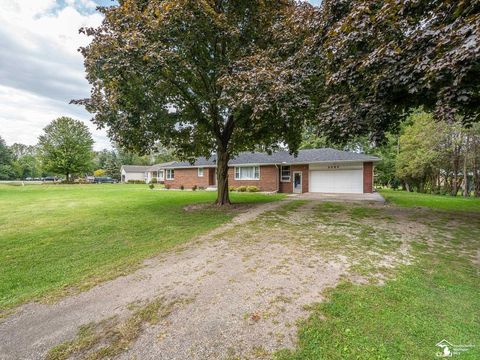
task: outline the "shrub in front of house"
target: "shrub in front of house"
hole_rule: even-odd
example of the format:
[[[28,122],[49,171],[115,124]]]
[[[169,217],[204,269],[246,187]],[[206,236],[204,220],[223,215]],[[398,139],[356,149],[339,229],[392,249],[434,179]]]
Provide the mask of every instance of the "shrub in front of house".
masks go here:
[[[131,184],[144,184],[146,183],[145,180],[128,180],[128,183]]]
[[[184,185],[180,185],[180,188],[183,192],[184,188]]]
[[[149,185],[148,185],[150,189],[154,189],[154,187],[155,187],[153,183],[149,183]]]
[[[248,192],[258,192],[259,190],[260,189],[256,186],[248,186],[247,189]]]
[[[245,186],[239,186],[238,188],[237,186],[237,191],[240,192],[245,192],[247,191],[247,187]]]
[[[229,186],[229,191],[232,192],[237,191],[237,188],[234,186]]]
[[[195,185],[192,187],[192,191],[196,191],[197,189],[197,185]]]
[[[165,189],[169,190],[171,187],[171,185],[170,184],[166,184],[164,185]]]
[[[158,179],[155,177],[154,176],[151,180],[152,185],[153,184],[157,184],[158,183]]]
[[[205,187],[201,186],[197,188],[199,189],[197,190],[205,190]]]

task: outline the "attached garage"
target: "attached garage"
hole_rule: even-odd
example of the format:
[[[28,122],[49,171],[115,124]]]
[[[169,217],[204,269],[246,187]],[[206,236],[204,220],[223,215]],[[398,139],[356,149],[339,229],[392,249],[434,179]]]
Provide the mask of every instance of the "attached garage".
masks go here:
[[[309,179],[309,192],[330,193],[364,193],[364,178],[363,163],[355,164],[334,164],[324,164],[320,165],[316,164],[310,164]]]
[[[370,193],[374,192],[373,181],[374,164],[381,159],[370,155],[327,148],[320,149],[301,149],[296,155],[285,151],[278,151],[270,154],[257,152],[242,152],[228,161],[228,184],[233,187],[255,187],[262,191],[285,193],[305,193],[309,192],[320,193]],[[157,167],[175,171],[175,178],[164,180],[170,188],[195,187],[206,187],[205,182],[206,178],[200,175],[206,168],[214,169],[216,164],[216,157],[206,158],[201,157],[192,162],[183,162],[177,161]],[[213,179],[208,181],[208,186],[216,183]]]

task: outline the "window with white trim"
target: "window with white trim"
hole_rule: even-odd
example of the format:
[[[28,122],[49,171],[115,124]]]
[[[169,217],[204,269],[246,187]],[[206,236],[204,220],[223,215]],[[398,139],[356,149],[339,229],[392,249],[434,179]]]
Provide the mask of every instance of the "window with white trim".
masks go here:
[[[291,180],[291,175],[290,166],[281,166],[281,181],[284,182],[290,182]]]
[[[203,177],[204,175],[204,168],[198,168],[198,177]]]
[[[164,179],[164,172],[163,170],[159,170],[158,173],[158,180],[159,180],[163,181]]]
[[[166,172],[166,180],[174,180],[174,169],[167,169]]]
[[[259,180],[260,178],[260,171],[259,166],[245,166],[243,167],[235,167],[235,180]]]

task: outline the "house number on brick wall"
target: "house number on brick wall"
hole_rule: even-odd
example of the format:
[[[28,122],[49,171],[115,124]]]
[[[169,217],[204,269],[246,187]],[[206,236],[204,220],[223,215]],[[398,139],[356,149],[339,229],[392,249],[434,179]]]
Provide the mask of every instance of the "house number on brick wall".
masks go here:
[[[337,169],[340,167],[337,165],[330,165],[329,164],[328,169]]]

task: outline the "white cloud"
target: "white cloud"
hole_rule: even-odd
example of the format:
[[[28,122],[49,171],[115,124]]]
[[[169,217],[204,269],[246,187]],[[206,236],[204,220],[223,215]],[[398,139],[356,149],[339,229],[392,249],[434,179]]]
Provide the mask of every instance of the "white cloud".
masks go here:
[[[2,110],[0,113],[0,130],[2,137],[9,140],[8,143],[20,142],[26,144],[36,144],[37,140],[43,129],[51,120],[61,116],[67,116],[81,120],[88,126],[96,143],[95,149],[99,150],[111,146],[104,132],[96,130],[96,126],[90,121],[90,115],[86,111],[79,107],[74,107],[58,101],[33,94],[30,92],[0,85],[0,104],[2,104]]]
[[[89,97],[89,86],[84,77],[83,58],[77,50],[80,46],[88,44],[89,38],[78,33],[79,28],[86,26],[96,27],[101,23],[102,15],[95,11],[96,4],[113,5],[112,1],[102,0],[64,0],[0,0],[0,135],[10,144],[17,142],[28,144],[35,144],[39,135],[48,122],[59,116],[70,116],[84,121],[91,129],[95,139],[97,149],[109,146],[109,142],[104,131],[98,131],[89,120],[90,116],[82,107],[67,104],[72,99]],[[322,0],[309,0],[316,5]]]
[[[104,132],[95,130],[95,126],[88,121],[91,116],[80,107],[68,104],[71,99],[89,97],[89,86],[84,77],[83,59],[77,48],[88,44],[89,38],[78,33],[79,28],[85,26],[99,26],[103,16],[95,11],[96,4],[90,0],[71,0],[59,2],[51,0],[0,0],[0,134],[8,143],[19,142],[30,144],[36,143],[36,139],[48,122],[59,116],[67,115],[85,121],[92,131],[97,142],[96,148],[107,147],[109,143]]]

